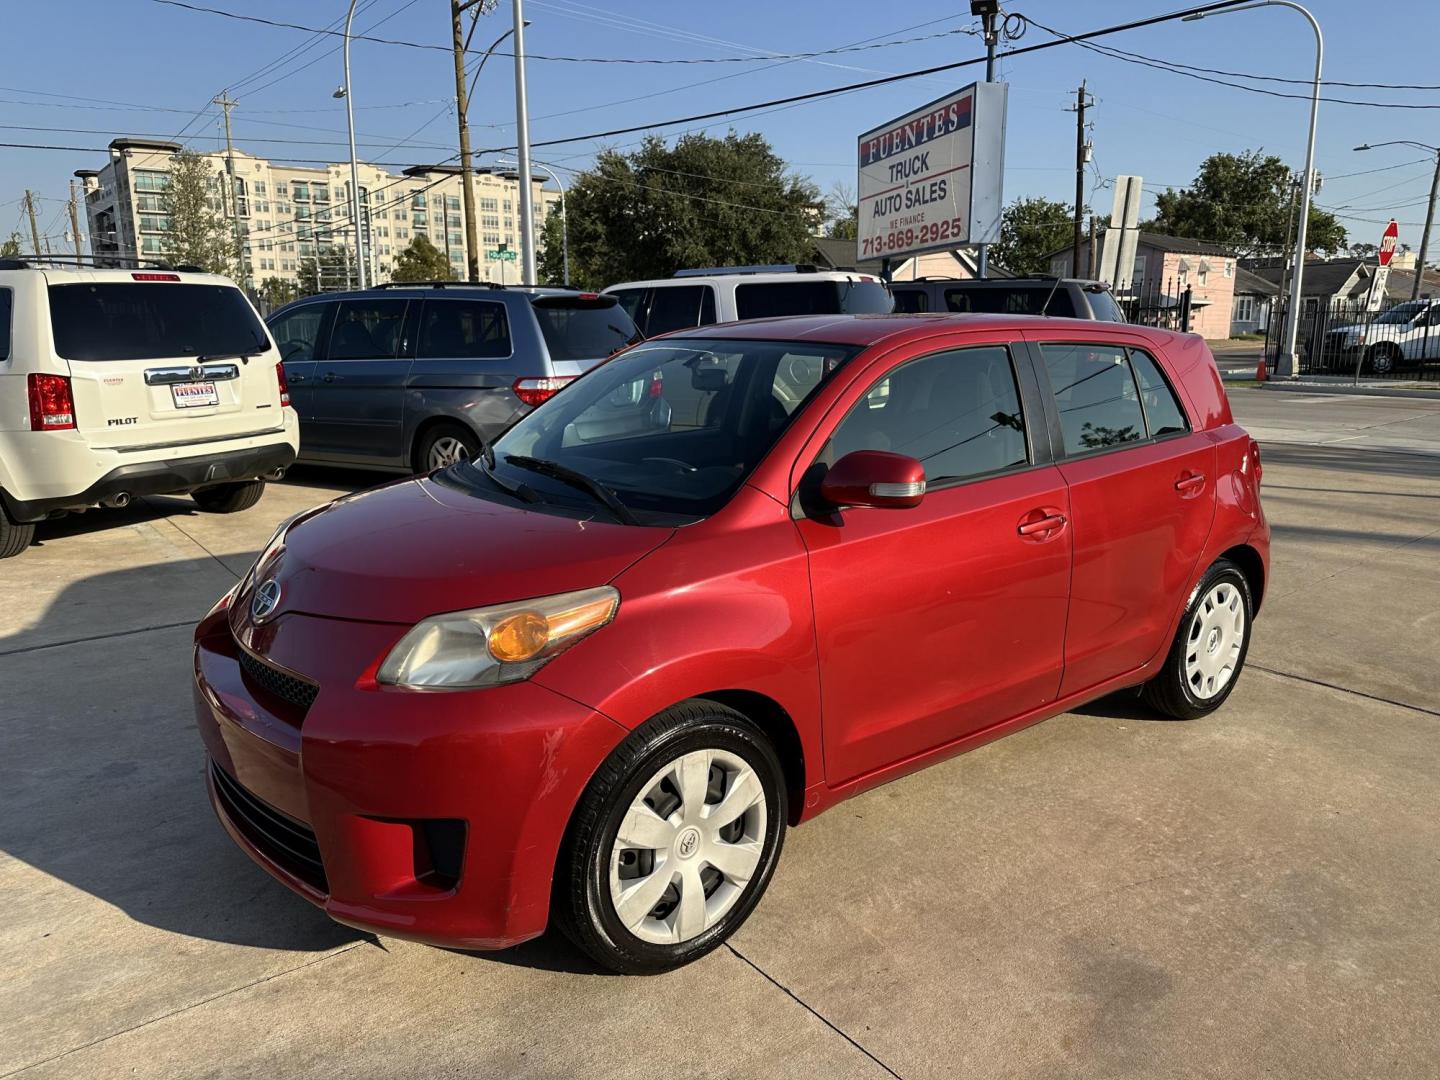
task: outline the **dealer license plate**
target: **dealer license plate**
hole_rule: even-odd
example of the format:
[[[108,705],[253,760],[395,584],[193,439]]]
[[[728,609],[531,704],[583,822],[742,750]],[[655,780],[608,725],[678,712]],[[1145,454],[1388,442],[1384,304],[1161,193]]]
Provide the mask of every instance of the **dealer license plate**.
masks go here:
[[[172,385],[173,402],[177,408],[191,408],[218,404],[218,395],[215,382],[211,381],[178,383]]]

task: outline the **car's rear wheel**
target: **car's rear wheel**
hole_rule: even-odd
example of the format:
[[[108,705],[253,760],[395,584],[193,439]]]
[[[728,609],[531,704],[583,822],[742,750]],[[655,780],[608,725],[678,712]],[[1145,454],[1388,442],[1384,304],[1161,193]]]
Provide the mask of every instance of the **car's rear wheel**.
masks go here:
[[[1393,373],[1399,366],[1400,354],[1399,349],[1393,344],[1386,343],[1373,346],[1366,353],[1366,365],[1370,371],[1377,375],[1387,375]]]
[[[0,559],[13,557],[24,551],[32,543],[35,529],[34,523],[21,523],[13,521],[1,506],[0,508]]]
[[[233,513],[248,509],[256,505],[263,494],[265,481],[256,479],[248,481],[222,484],[197,490],[192,493],[192,498],[201,509],[213,513]]]
[[[719,946],[748,916],[767,887],[782,846],[788,801],[783,770],[770,741],[741,715],[718,704],[700,701],[675,706],[633,731],[598,770],[577,807],[557,868],[555,911],[562,930],[601,966],[626,974],[657,973],[693,961]]]
[[[474,458],[480,452],[481,442],[474,432],[458,424],[440,424],[428,430],[417,446],[413,463],[416,473],[426,473]]]
[[[1253,606],[1248,582],[1240,568],[1225,558],[1212,565],[1193,594],[1161,672],[1143,687],[1142,696],[1154,709],[1178,719],[1193,719],[1218,709],[1234,689],[1248,653]]]

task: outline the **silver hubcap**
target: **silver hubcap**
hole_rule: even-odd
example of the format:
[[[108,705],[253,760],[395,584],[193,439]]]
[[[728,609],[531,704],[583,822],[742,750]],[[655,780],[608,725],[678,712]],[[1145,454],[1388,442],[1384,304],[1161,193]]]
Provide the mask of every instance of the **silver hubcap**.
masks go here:
[[[609,883],[611,900],[622,924],[638,938],[656,944],[676,944],[696,937],[724,917],[743,894],[760,864],[768,814],[763,787],[755,771],[741,757],[719,749],[689,752],[663,766],[643,786],[621,822],[610,858]]]
[[[1193,695],[1202,700],[1211,699],[1224,688],[1234,676],[1239,663],[1245,632],[1245,607],[1240,591],[1232,583],[1224,582],[1214,586],[1202,599],[1192,618],[1188,632],[1184,664],[1185,678]]]
[[[431,470],[445,467],[469,459],[469,453],[463,442],[452,436],[443,436],[435,441],[430,450],[427,464]]]

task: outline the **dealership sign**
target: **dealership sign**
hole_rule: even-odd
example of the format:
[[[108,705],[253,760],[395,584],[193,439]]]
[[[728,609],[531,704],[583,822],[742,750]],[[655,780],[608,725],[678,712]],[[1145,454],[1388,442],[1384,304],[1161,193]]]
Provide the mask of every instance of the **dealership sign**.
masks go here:
[[[905,257],[922,252],[998,241],[1000,228],[1007,87],[1004,83],[976,83],[861,135],[858,142],[858,259]]]

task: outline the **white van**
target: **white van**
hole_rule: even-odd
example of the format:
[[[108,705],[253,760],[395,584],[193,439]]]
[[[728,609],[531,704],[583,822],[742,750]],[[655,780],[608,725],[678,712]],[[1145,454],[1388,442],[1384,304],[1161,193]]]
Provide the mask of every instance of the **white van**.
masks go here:
[[[811,266],[789,264],[680,270],[671,278],[615,284],[603,290],[602,295],[614,295],[646,338],[675,330],[722,322],[796,315],[889,313],[895,304],[885,284],[876,276],[854,272],[820,271]]]
[[[297,456],[298,427],[277,349],[247,297],[227,278],[192,270],[83,268],[47,258],[0,258],[0,558],[14,556],[30,545],[35,523],[55,514],[98,506],[125,506],[135,495],[189,493],[203,510],[231,513],[255,505],[267,479],[277,479]]]

